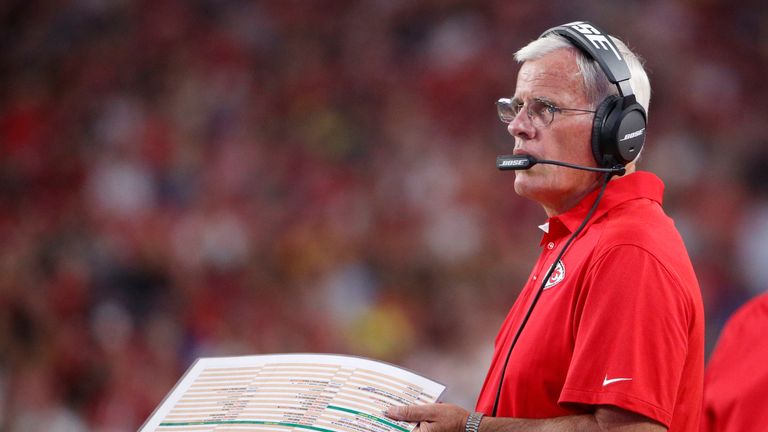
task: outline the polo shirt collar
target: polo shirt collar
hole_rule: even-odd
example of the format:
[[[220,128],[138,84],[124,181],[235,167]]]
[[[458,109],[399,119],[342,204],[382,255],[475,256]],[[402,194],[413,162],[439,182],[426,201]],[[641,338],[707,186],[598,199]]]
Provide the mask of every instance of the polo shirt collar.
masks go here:
[[[631,200],[645,198],[656,202],[661,206],[663,197],[664,184],[654,173],[639,171],[611,180],[608,184],[605,192],[594,214],[588,224],[593,222],[618,205]],[[582,222],[597,196],[600,189],[596,189],[580,201],[576,206],[562,214],[549,218],[547,222],[539,228],[546,232],[541,241],[542,245],[551,240],[574,232]]]

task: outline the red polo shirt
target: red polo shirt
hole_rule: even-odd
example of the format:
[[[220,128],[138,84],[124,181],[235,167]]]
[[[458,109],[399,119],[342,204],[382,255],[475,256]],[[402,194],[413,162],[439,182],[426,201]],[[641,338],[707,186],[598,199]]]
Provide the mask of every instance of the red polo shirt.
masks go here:
[[[611,180],[593,217],[578,238],[573,242],[556,268],[512,353],[504,377],[497,415],[502,417],[545,418],[594,412],[596,405],[612,405],[644,415],[665,425],[672,431],[693,431],[698,429],[701,406],[704,359],[704,321],[700,290],[683,242],[672,221],[662,210],[663,183],[652,173],[639,172]],[[548,230],[541,242],[542,252],[524,288],[508,314],[496,339],[494,356],[477,404],[478,411],[491,415],[502,368],[512,340],[544,276],[564,243],[580,224],[596,198],[595,191],[567,213],[548,219]]]
[[[762,432],[768,428],[768,345],[765,332],[768,327],[768,294],[763,294],[749,302],[735,312],[724,328],[707,367],[705,378],[704,414],[701,432]]]

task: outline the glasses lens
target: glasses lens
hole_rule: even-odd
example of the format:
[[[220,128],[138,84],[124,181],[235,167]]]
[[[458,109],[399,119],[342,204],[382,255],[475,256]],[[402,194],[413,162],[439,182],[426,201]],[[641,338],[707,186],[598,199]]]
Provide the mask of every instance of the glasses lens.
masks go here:
[[[534,99],[529,102],[528,109],[528,114],[532,121],[537,127],[541,127],[549,125],[552,121],[554,116],[554,111],[550,105],[543,101],[536,99]]]
[[[500,98],[496,103],[498,116],[503,123],[510,123],[513,121],[520,109],[520,107],[513,104],[512,100],[508,98]]]
[[[538,99],[533,99],[525,105],[517,99],[501,98],[496,103],[498,116],[503,123],[511,123],[517,116],[521,110],[525,109],[527,115],[534,125],[538,127],[543,127],[552,123],[554,117],[554,113],[556,109],[546,102]]]

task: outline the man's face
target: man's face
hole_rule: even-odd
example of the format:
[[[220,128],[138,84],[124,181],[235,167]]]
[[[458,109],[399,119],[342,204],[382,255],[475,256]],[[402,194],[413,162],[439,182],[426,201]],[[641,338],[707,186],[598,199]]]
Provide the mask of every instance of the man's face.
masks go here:
[[[526,114],[527,104],[535,98],[543,99],[558,107],[567,108],[594,109],[587,101],[581,76],[575,61],[575,54],[570,50],[562,49],[553,52],[539,59],[523,63],[518,74],[515,97],[526,103],[523,109],[508,126],[508,130],[515,138],[514,154],[527,154],[536,158],[560,161],[586,166],[597,166],[591,151],[591,131],[594,114],[564,111],[555,113],[553,123],[542,127],[536,126]],[[559,214],[571,208],[593,189],[599,180],[599,174],[562,167],[541,164],[525,171],[517,171],[514,186],[517,194],[541,203],[549,216]]]

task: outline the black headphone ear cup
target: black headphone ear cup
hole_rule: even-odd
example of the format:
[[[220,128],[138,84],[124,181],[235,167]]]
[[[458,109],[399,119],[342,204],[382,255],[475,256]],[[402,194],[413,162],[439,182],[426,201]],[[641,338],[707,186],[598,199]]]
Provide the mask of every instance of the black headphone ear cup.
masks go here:
[[[643,147],[645,139],[646,115],[644,108],[638,102],[631,102],[622,106],[617,114],[617,123],[611,125],[612,130],[609,137],[605,140],[612,142],[610,150],[610,155],[620,164],[625,165],[635,160],[640,153]],[[604,154],[609,150],[603,147]],[[609,124],[611,118],[606,120],[606,124]]]
[[[603,137],[604,133],[604,129],[607,117],[615,110],[621,98],[616,95],[611,95],[602,101],[597,108],[593,122],[591,141],[593,155],[598,166],[602,167],[606,164],[605,155],[614,153],[607,147],[613,143],[607,143]]]

